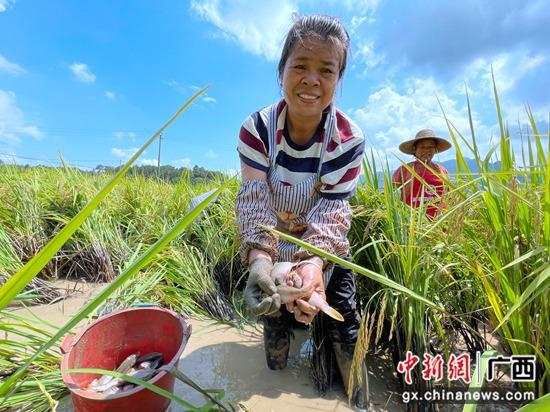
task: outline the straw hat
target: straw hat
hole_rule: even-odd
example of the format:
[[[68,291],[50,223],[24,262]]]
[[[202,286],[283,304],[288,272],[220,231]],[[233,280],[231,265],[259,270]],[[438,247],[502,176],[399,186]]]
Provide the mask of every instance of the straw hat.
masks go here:
[[[430,129],[424,129],[419,131],[416,135],[414,139],[406,141],[400,144],[399,149],[401,151],[404,153],[413,155],[415,152],[415,144],[420,141],[426,139],[432,139],[436,141],[436,151],[439,153],[447,150],[452,147],[451,143],[444,139],[435,135],[434,131]]]

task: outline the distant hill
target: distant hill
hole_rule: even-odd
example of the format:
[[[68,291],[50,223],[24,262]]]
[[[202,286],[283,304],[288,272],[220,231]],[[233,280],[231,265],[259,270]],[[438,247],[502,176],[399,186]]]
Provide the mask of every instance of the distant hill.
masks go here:
[[[450,159],[439,163],[448,170],[449,174],[457,174],[456,159]],[[470,169],[470,171],[474,173],[479,171],[476,161],[473,159],[465,158],[466,163]],[[497,161],[489,164],[489,170],[498,170],[501,166],[501,162]]]
[[[159,171],[156,166],[144,165],[139,166],[132,166],[128,172],[128,176],[137,175],[141,175],[147,178],[153,178],[162,180],[173,183],[178,183],[183,176],[190,179],[194,183],[217,180],[222,180],[226,177],[222,172],[209,170],[196,165],[192,168],[181,167],[177,168],[170,165],[162,165]],[[115,174],[120,170],[121,166],[114,167],[112,166],[98,165],[92,170],[83,170],[79,169],[83,174],[110,173]],[[22,169],[34,168],[57,169],[61,167],[38,165],[34,166],[28,165],[13,165]],[[5,163],[0,160],[0,168],[4,167]]]
[[[449,173],[452,179],[452,176],[457,174],[456,159],[451,159],[441,162],[436,162],[446,168]],[[464,158],[466,163],[473,174],[479,172],[479,169],[475,160],[475,159]],[[497,161],[489,164],[489,170],[499,170],[501,166],[501,162]],[[378,177],[380,185],[383,185],[383,172],[378,170]],[[361,175],[359,179],[360,184],[365,182],[364,175]]]

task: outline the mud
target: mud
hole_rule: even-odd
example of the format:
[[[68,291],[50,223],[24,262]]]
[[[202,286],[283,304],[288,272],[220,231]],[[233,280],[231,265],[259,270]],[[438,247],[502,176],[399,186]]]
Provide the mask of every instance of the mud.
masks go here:
[[[194,329],[180,360],[178,368],[203,388],[224,389],[225,399],[240,410],[257,412],[286,411],[353,411],[347,402],[342,384],[337,382],[331,391],[323,396],[318,394],[310,378],[307,356],[308,347],[307,330],[295,330],[296,339],[292,340],[288,365],[283,371],[272,371],[267,368],[264,355],[261,324],[256,327],[248,326],[242,330],[205,320],[187,319]],[[29,310],[40,318],[60,327],[106,285],[57,281],[56,286],[64,290],[69,297],[53,304],[33,306],[29,308],[14,306],[8,308],[24,316],[32,316]],[[388,356],[382,354],[369,358],[369,377],[371,404],[371,411],[405,411],[392,363]],[[177,380],[174,393],[196,406],[202,406],[205,400],[201,394]],[[478,410],[485,412],[508,412],[515,409],[493,405],[479,405]],[[58,404],[57,412],[73,412],[69,395]],[[462,411],[462,405],[445,405],[439,409],[446,412]],[[180,405],[172,403],[169,412],[178,412],[183,410]],[[84,326],[85,320],[78,326]]]
[[[316,391],[309,376],[309,368],[306,354],[308,349],[307,330],[295,330],[296,338],[292,341],[288,365],[287,369],[280,371],[272,371],[267,368],[264,356],[261,325],[240,330],[226,325],[216,325],[212,321],[193,319],[186,319],[193,326],[193,332],[179,362],[179,368],[202,387],[221,389],[225,390],[225,399],[244,410],[257,412],[270,411],[351,411],[344,394],[343,386],[339,383],[335,384],[334,388],[322,397]],[[101,290],[104,285],[98,284],[86,284],[64,281],[57,281],[56,286],[65,290],[71,296],[54,304],[33,306],[29,309],[39,317],[55,325],[61,326],[75,314],[87,301]],[[374,411],[398,411],[405,410],[399,403],[396,380],[392,374],[391,362],[383,358],[377,358],[372,360],[369,366],[371,400],[373,401]],[[174,393],[197,406],[204,405],[204,399],[201,394],[177,380]],[[73,412],[69,396],[60,401],[57,412]],[[28,308],[9,308],[25,316],[31,316]],[[182,411],[181,406],[172,404],[170,412]]]
[[[309,368],[306,354],[308,350],[307,331],[303,330],[295,331],[296,339],[292,341],[287,369],[280,371],[272,371],[267,368],[264,355],[261,326],[255,328],[249,327],[242,331],[226,326],[209,326],[207,322],[195,320],[189,320],[193,327],[193,333],[180,361],[179,368],[201,386],[225,389],[226,399],[251,411],[352,411],[347,402],[342,384],[336,384],[334,388],[322,397],[316,391],[309,377]],[[406,410],[399,405],[396,381],[391,372],[391,362],[383,358],[371,359],[369,374],[370,389],[373,411],[395,411]],[[198,406],[203,404],[202,395],[178,382],[175,388],[176,394]]]

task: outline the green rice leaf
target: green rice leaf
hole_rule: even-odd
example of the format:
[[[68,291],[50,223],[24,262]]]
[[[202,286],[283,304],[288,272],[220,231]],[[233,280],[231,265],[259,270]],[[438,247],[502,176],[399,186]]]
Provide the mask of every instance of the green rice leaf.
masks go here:
[[[197,411],[201,408],[199,408],[179,397],[155,385],[141,379],[129,376],[119,372],[101,369],[91,368],[76,368],[63,371],[70,374],[75,373],[94,373],[113,376],[117,378],[121,378],[128,382],[138,385],[143,386],[148,389],[175,402],[176,402],[192,411]]]
[[[206,87],[196,93],[140,148],[120,170],[101,190],[74,218],[70,220],[62,230],[55,236],[31,259],[0,288],[0,309],[6,307],[23,289],[44,267],[54,256],[71,236],[97,207],[100,203],[127,172],[131,166],[151,143],[197,98],[209,88]]]
[[[495,329],[496,332],[510,317],[515,312],[523,308],[532,301],[539,296],[544,293],[548,294],[548,285],[544,286],[550,278],[550,266],[549,266],[537,276],[535,280],[531,282],[516,302],[510,309]]]
[[[216,199],[219,194],[233,180],[229,180],[225,183],[182,218],[164,235],[151,246],[108,285],[92,300],[80,309],[81,310],[60,329],[43,345],[14,373],[0,386],[0,397],[5,396],[17,381],[25,372],[35,359],[58,341],[63,336],[94,310],[130,278],[137,273],[152,260],[155,255],[164,248],[190,224],[194,221],[211,202]]]
[[[355,272],[363,275],[373,280],[411,297],[441,312],[445,312],[444,308],[434,303],[428,299],[422,296],[402,285],[388,278],[370,270],[324,251],[301,240],[266,226],[262,226],[276,234],[281,238],[285,240],[293,243],[305,249],[334,263],[338,264]]]
[[[493,350],[483,352],[480,359],[480,364],[476,365],[473,376],[472,380],[469,386],[469,392],[473,393],[481,389],[483,384],[487,369],[488,363],[489,358],[494,356],[498,353]],[[470,403],[463,406],[463,412],[475,412],[477,408],[477,403]],[[478,377],[478,379],[475,378]]]
[[[515,412],[537,412],[550,410],[550,394],[546,394],[546,395],[541,397],[534,401],[522,407]]]

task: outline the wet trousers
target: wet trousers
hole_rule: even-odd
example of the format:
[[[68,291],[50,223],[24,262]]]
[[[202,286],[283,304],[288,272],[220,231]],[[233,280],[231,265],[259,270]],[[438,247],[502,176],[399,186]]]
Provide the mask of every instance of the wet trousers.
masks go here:
[[[322,352],[326,353],[333,343],[339,343],[353,354],[353,349],[357,340],[358,331],[360,326],[360,318],[356,305],[356,291],[355,276],[352,271],[336,264],[328,285],[324,285],[328,304],[341,313],[344,318],[343,323],[319,312],[314,319],[312,331],[313,345],[313,361],[315,365],[315,358],[323,357]],[[288,343],[292,328],[296,325],[294,315],[286,310],[286,307],[281,307],[280,311],[273,316],[263,316],[262,321],[264,325],[264,342],[268,367],[272,369],[281,369],[285,367],[288,354]]]

